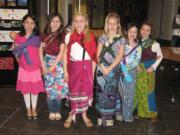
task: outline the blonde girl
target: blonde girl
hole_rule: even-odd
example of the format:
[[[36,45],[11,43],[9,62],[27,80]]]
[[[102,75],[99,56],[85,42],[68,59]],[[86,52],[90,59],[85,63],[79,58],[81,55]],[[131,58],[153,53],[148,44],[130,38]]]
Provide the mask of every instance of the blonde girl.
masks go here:
[[[120,72],[119,68],[119,64],[123,57],[124,47],[125,43],[125,39],[122,34],[119,15],[115,13],[109,13],[106,18],[105,23],[104,29],[105,33],[99,38],[98,43],[97,55],[98,65],[96,75],[97,80],[96,91],[96,108],[100,115],[98,119],[98,125],[101,126],[113,126],[114,124],[113,115],[116,115],[116,119],[118,120],[122,119],[120,115],[120,100],[118,91],[117,86],[118,88],[118,80]]]
[[[87,113],[88,108],[92,105],[93,97],[93,84],[94,74],[96,62],[96,45],[95,38],[93,33],[89,32],[89,28],[88,19],[87,15],[83,13],[78,13],[74,15],[72,25],[73,23],[73,31],[67,35],[66,36],[65,41],[67,45],[67,58],[67,66],[65,72],[67,72],[66,75],[66,80],[68,80],[69,88],[70,92],[69,93],[69,97],[71,104],[71,112],[70,112],[68,117],[64,124],[64,128],[70,128],[73,120],[75,121],[76,116],[78,113],[82,114],[82,118],[85,123],[86,127],[92,127],[93,125],[90,119],[88,118]]]

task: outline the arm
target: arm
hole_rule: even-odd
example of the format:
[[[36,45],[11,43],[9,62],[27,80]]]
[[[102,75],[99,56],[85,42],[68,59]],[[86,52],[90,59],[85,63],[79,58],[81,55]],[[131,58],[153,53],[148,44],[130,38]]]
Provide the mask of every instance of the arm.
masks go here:
[[[94,80],[94,76],[96,68],[96,62],[92,61],[92,70],[93,78]]]
[[[153,49],[151,50],[157,54],[157,55],[155,63],[152,65],[151,66],[151,67],[147,69],[147,72],[152,72],[156,70],[162,60],[163,57],[159,43],[154,43],[156,44],[153,44],[151,49]]]
[[[65,40],[64,39],[65,43],[64,51],[63,60],[64,64],[63,65],[64,75],[64,79],[67,83],[69,81],[68,68],[68,62],[67,58],[68,48],[67,49],[68,46],[71,34],[70,31],[67,35],[66,33]]]
[[[100,56],[102,49],[102,44],[100,43],[98,43],[97,50],[97,61],[104,74],[107,75],[108,73],[108,69],[101,63],[100,62]]]
[[[39,50],[40,59],[41,65],[43,72],[43,74],[46,74],[47,73],[47,69],[44,62],[43,57],[44,53],[43,52],[43,45],[46,43],[41,43]]]
[[[61,43],[60,48],[60,50],[53,65],[47,70],[50,72],[52,72],[55,68],[58,63],[63,60],[64,49],[65,45],[64,43]]]
[[[69,78],[68,75],[67,62],[67,45],[65,45],[64,49],[63,62],[64,76],[65,81],[68,82]]]

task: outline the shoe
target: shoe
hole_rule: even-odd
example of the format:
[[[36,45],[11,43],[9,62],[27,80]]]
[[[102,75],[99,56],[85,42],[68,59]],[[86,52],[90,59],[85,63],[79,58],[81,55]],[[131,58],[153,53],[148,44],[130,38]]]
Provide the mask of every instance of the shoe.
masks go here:
[[[124,121],[130,123],[134,121],[133,119],[128,119],[130,120],[126,120]]]
[[[102,125],[102,120],[103,119],[99,118],[97,120],[97,125],[100,126]]]
[[[158,121],[158,117],[156,116],[152,117],[151,118],[151,123],[157,123]]]
[[[50,113],[48,118],[50,119],[48,120],[55,120],[56,119],[55,114],[56,113]]]
[[[93,127],[93,124],[90,119],[86,119],[85,121],[84,119],[84,122],[86,126],[86,127],[90,128]]]
[[[58,120],[60,120],[62,117],[60,113],[55,113],[54,116],[55,114],[55,119]]]
[[[72,120],[68,120],[68,118],[64,123],[64,127],[66,128],[70,128],[72,124]]]
[[[31,109],[27,109],[27,115],[26,116],[28,120],[31,120],[32,118],[32,114]]]
[[[134,118],[138,120],[139,120],[143,119],[137,115],[135,115]]]
[[[106,120],[106,125],[107,127],[112,126],[114,125],[114,121],[112,120]]]
[[[38,119],[38,114],[36,110],[37,109],[32,109],[32,116],[34,120]]]
[[[65,129],[66,128],[70,128],[72,124],[73,120],[73,117],[70,113],[68,117],[65,121],[64,124]]]
[[[119,121],[123,121],[123,118],[121,114],[119,113],[117,114],[115,114],[116,120]]]

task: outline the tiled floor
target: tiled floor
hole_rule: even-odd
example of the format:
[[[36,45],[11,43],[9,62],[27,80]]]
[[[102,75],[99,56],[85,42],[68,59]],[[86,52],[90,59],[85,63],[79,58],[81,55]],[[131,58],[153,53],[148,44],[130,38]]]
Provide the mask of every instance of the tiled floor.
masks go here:
[[[157,93],[157,99],[159,114],[159,123],[153,124],[148,120],[136,120],[132,123],[116,122],[114,127],[106,128],[101,128],[96,126],[96,119],[97,115],[95,111],[94,107],[90,108],[89,115],[93,121],[95,128],[86,128],[84,124],[80,118],[78,118],[77,122],[71,129],[66,129],[62,126],[64,121],[67,116],[69,109],[63,106],[62,109],[62,113],[63,119],[59,121],[48,121],[48,112],[47,108],[45,95],[41,94],[38,101],[38,105],[39,119],[37,120],[30,120],[30,121],[25,118],[25,108],[22,96],[21,94],[15,91],[15,87],[11,86],[12,87],[0,87],[0,135],[73,135],[133,135],[180,135],[180,99],[177,91],[180,86],[180,71],[175,71],[173,67],[171,62],[163,61],[160,68],[157,73],[156,89]],[[175,103],[173,104],[171,100],[172,95],[175,95]]]

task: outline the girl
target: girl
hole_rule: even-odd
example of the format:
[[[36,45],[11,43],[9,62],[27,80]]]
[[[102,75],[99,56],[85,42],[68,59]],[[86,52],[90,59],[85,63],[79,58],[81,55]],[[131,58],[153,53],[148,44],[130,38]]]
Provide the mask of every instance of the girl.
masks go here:
[[[117,115],[118,114],[120,110],[120,103],[118,91],[117,87],[118,81],[119,72],[119,68],[118,64],[119,64],[123,56],[125,42],[125,38],[122,37],[122,34],[119,15],[115,13],[111,13],[106,17],[105,24],[105,28],[104,26],[105,33],[99,39],[98,43],[97,56],[98,64],[96,76],[97,77],[96,94],[97,99],[96,103],[96,107],[101,117],[102,118],[98,118],[98,125],[101,126],[113,126],[113,118],[112,118],[116,111]]]
[[[152,28],[153,28],[151,23],[149,22],[144,22],[141,27],[140,31],[141,41],[142,51],[142,55],[141,62],[139,66],[139,71],[137,74],[137,82],[135,100],[135,105],[137,106],[138,112],[138,116],[142,118],[151,118],[151,122],[157,122],[157,110],[155,98],[155,72],[163,57],[162,54],[159,43],[156,42],[151,36]]]
[[[19,64],[18,76],[17,81],[17,85],[16,87],[17,91],[21,91],[24,97],[25,104],[27,109],[27,118],[30,119],[32,118],[37,119],[38,113],[37,115],[36,107],[37,103],[38,95],[40,92],[44,92],[44,88],[40,70],[41,67],[39,54],[40,38],[38,35],[38,31],[37,24],[35,17],[32,15],[28,14],[24,16],[22,23],[23,23],[23,27],[21,31],[17,36],[16,34],[13,52]]]
[[[133,122],[134,101],[135,87],[136,80],[136,76],[137,68],[136,68],[139,63],[141,58],[141,54],[142,50],[140,45],[138,43],[137,36],[138,30],[135,24],[131,23],[128,25],[127,32],[127,45],[126,43],[125,48],[124,57],[122,63],[123,64],[126,66],[129,76],[130,74],[131,80],[132,81],[128,81],[128,80],[124,78],[121,86],[124,86],[120,90],[121,97],[122,101],[122,112],[123,120],[126,122]]]
[[[70,127],[73,120],[75,120],[76,114],[81,113],[82,113],[82,117],[84,122],[87,127],[92,127],[93,125],[91,121],[87,116],[87,111],[90,105],[92,105],[93,97],[93,82],[94,74],[96,63],[96,44],[94,34],[89,32],[89,28],[88,19],[87,15],[83,13],[78,13],[74,15],[72,24],[73,28],[72,33],[69,33],[66,37],[65,41],[68,46],[67,47],[67,61],[68,67],[69,83],[69,87],[70,91],[69,96],[71,104],[71,111],[68,118],[67,119],[64,124],[65,129]]]
[[[64,43],[63,24],[63,20],[60,14],[56,13],[53,13],[49,18],[47,26],[43,37],[41,46],[40,51],[40,56],[42,65],[42,69],[44,74],[45,87],[47,95],[47,100],[49,111],[49,119],[52,120],[59,120],[61,119],[60,110],[62,99],[66,97],[68,92],[67,83],[64,82],[63,60],[63,54],[65,45]],[[44,55],[44,59],[43,61],[43,57]]]

